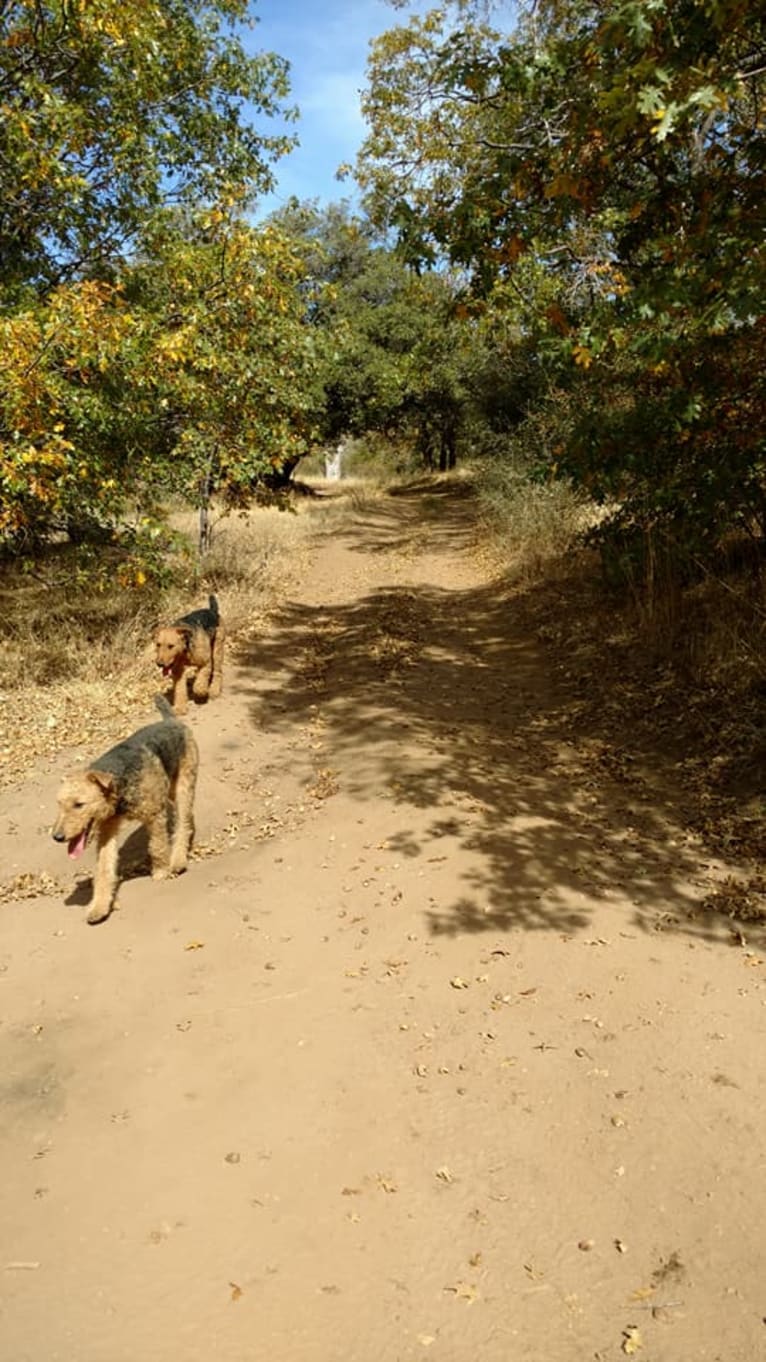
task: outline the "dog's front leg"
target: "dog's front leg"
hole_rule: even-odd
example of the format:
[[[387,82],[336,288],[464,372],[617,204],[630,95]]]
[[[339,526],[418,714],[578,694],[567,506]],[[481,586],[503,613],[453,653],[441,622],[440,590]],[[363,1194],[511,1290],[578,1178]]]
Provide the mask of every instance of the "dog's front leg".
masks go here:
[[[99,825],[98,830],[97,857],[92,904],[87,916],[87,922],[93,924],[103,921],[111,912],[116,884],[117,874],[118,845],[117,838],[120,822],[120,818],[110,818]]]
[[[173,682],[171,703],[174,711],[177,715],[186,715],[188,706],[187,679],[187,669],[184,663],[178,670],[173,672]]]
[[[192,685],[192,692],[195,698],[200,699],[207,699],[210,689],[210,683],[212,671],[212,656],[209,661],[199,666]]]

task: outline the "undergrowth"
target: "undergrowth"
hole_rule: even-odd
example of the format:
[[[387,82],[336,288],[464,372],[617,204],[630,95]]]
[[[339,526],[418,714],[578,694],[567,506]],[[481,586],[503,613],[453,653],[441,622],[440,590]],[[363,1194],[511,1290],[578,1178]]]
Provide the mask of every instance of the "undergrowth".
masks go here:
[[[32,686],[72,685],[78,681],[103,682],[140,670],[153,677],[146,660],[152,630],[157,621],[171,619],[203,602],[210,591],[219,594],[231,633],[268,605],[294,564],[296,553],[306,536],[306,519],[269,508],[223,519],[217,524],[210,550],[200,561],[193,552],[194,517],[180,514],[172,517],[175,545],[166,560],[162,584],[150,577],[138,585],[133,577],[126,583],[116,563],[111,575],[103,570],[110,551],[104,548],[92,573],[87,558],[74,545],[54,544],[32,564],[5,563],[0,570],[0,689],[7,692]]]
[[[564,481],[541,481],[532,479],[524,469],[513,464],[492,462],[479,468],[475,484],[480,510],[486,529],[507,569],[520,576],[534,576],[573,547],[585,530],[596,521],[598,510],[586,497]]]

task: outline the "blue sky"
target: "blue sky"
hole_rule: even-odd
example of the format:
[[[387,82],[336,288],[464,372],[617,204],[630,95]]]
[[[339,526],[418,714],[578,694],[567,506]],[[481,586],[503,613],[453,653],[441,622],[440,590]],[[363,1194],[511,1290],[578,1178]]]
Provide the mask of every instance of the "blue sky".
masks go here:
[[[369,39],[407,20],[407,11],[397,11],[381,0],[255,0],[251,10],[260,21],[246,42],[249,49],[273,51],[288,59],[291,66],[292,100],[300,107],[301,117],[296,129],[301,146],[277,164],[278,192],[259,203],[259,215],[278,207],[293,195],[300,199],[317,197],[324,202],[355,197],[355,185],[351,179],[339,183],[334,177],[338,165],[353,161],[366,132],[359,108],[359,91],[365,83],[365,70]],[[414,6],[415,10],[429,7],[423,2]]]

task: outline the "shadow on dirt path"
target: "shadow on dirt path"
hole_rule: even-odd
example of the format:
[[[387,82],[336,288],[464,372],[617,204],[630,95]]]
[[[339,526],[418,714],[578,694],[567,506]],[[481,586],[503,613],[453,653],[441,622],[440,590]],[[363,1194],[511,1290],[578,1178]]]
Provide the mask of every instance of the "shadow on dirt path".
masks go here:
[[[360,802],[389,801],[401,816],[401,830],[388,840],[407,857],[433,857],[441,841],[451,839],[467,854],[462,894],[428,912],[433,934],[509,930],[572,932],[587,928],[593,903],[617,892],[632,905],[630,924],[643,930],[678,930],[693,936],[720,936],[721,922],[699,907],[707,881],[700,841],[686,829],[673,792],[610,777],[608,744],[597,723],[580,721],[581,697],[529,632],[528,620],[519,617],[517,592],[474,565],[475,510],[469,488],[429,485],[379,499],[356,516],[354,525],[335,535],[332,550],[336,588],[319,599],[288,603],[280,612],[272,635],[258,640],[243,657],[245,679],[251,667],[260,682],[249,707],[254,726],[277,733],[320,714],[325,743],[348,791]],[[400,579],[371,586],[359,562],[372,559],[377,573],[386,557]],[[279,684],[269,690],[268,676],[279,676]],[[410,813],[419,811],[416,832]]]

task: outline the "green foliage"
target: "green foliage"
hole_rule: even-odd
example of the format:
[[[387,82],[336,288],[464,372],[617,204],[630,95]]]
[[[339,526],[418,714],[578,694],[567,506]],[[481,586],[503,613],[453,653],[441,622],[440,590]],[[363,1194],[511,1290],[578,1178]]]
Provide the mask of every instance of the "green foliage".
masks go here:
[[[293,242],[271,225],[257,230],[217,209],[203,214],[199,221],[176,224],[152,237],[150,256],[127,273],[126,290],[142,309],[141,366],[135,377],[136,396],[149,412],[158,413],[151,474],[189,498],[197,496],[202,483],[224,490],[231,502],[245,501],[255,485],[296,464],[308,446],[312,428],[314,338],[305,323],[301,290],[306,267]]]
[[[681,520],[699,544],[717,539],[735,521],[764,532],[764,227],[766,223],[766,135],[762,114],[766,68],[766,14],[736,0],[608,0],[554,0],[531,7],[511,33],[489,26],[484,4],[463,0],[384,35],[373,48],[365,107],[372,130],[357,164],[373,219],[397,230],[401,247],[412,260],[427,264],[444,257],[470,272],[473,294],[483,300],[484,319],[505,317],[520,328],[511,361],[521,385],[518,414],[531,412],[552,390],[569,392],[576,420],[565,420],[548,456],[551,465],[604,498],[619,498],[635,518]]]
[[[0,345],[6,360],[0,379],[0,537],[22,546],[57,528],[115,525],[128,510],[148,528],[157,520],[161,500],[172,490],[192,502],[216,489],[242,504],[258,482],[295,463],[308,446],[314,339],[305,325],[299,287],[304,268],[292,245],[271,228],[256,230],[217,209],[154,229],[149,256],[125,270],[119,285],[87,281],[63,285],[0,323]]]
[[[436,461],[453,466],[457,439],[467,401],[463,381],[469,338],[455,313],[455,285],[446,274],[417,275],[368,222],[353,215],[346,205],[336,205],[323,212],[311,204],[295,205],[277,216],[278,223],[297,237],[308,260],[313,286],[307,295],[307,315],[317,335],[321,382],[322,434],[328,440],[382,432],[400,445],[411,443],[427,465]]]
[[[304,264],[293,244],[273,228],[254,230],[243,219],[248,199],[273,184],[270,163],[292,145],[288,137],[263,134],[242,116],[247,101],[256,117],[278,113],[288,92],[286,62],[270,53],[248,58],[240,39],[249,14],[246,0],[127,0],[119,7],[109,0],[9,0],[0,10],[0,547],[20,555],[58,533],[82,545],[110,543],[135,581],[161,577],[166,534],[161,509],[169,491],[198,503],[218,490],[230,505],[246,502],[257,482],[277,480],[299,460],[310,436],[315,345],[303,313]]]
[[[270,53],[248,58],[238,37],[249,10],[246,0],[124,0],[89,0],[83,4],[65,0],[7,0],[0,15],[0,278],[7,300],[29,283],[44,289],[88,271],[101,274],[141,238],[146,223],[160,204],[209,202],[271,188],[273,179],[269,163],[290,147],[289,138],[261,134],[241,116],[245,100],[261,115],[277,114],[288,92],[286,62]]]

